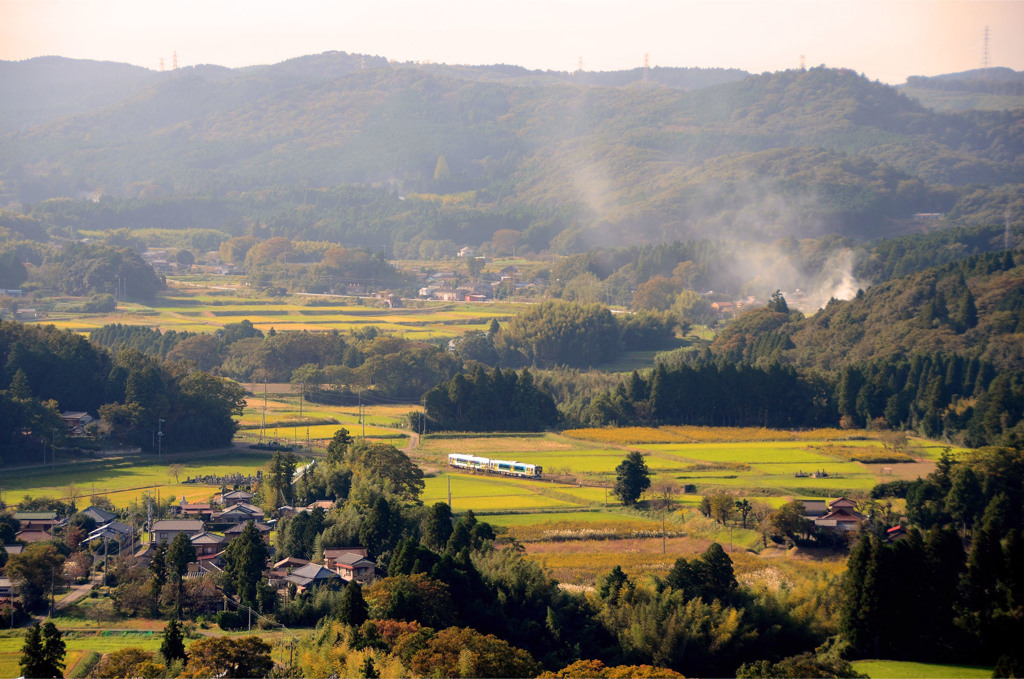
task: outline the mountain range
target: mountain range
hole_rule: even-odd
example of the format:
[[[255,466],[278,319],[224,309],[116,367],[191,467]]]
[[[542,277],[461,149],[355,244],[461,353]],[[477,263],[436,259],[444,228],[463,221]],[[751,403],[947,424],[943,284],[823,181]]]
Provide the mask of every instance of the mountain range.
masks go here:
[[[418,238],[479,244],[504,227],[522,230],[532,248],[569,252],[604,244],[625,245],[707,237],[770,241],[786,236],[811,237],[833,233],[867,239],[935,228],[914,215],[955,215],[959,224],[1024,217],[1024,109],[937,112],[896,89],[843,69],[818,68],[752,75],[737,70],[656,68],[608,73],[540,72],[509,66],[476,67],[393,63],[381,57],[333,52],[236,70],[204,65],[161,73],[127,65],[49,57],[0,65],[0,206],[35,209],[43,220],[58,222],[74,211],[76,227],[203,227],[378,247]],[[997,80],[969,73],[946,78],[911,79],[903,90],[1012,95],[1024,74],[999,71]],[[46,207],[55,199],[70,199],[80,207]]]

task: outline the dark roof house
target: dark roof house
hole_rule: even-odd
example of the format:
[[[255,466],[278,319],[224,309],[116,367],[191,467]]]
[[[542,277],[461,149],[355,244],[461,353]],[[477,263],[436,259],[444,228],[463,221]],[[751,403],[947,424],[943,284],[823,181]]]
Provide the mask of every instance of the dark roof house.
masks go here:
[[[108,523],[115,519],[118,516],[114,513],[98,507],[90,506],[78,513],[93,519],[100,526]]]
[[[185,532],[191,539],[191,537],[204,531],[204,525],[202,521],[198,520],[160,520],[155,522],[152,528],[152,540],[156,542],[170,542],[179,533]]]
[[[283,579],[286,581],[296,584],[299,589],[308,589],[312,587],[341,582],[341,577],[335,572],[319,564],[311,563],[295,569]]]

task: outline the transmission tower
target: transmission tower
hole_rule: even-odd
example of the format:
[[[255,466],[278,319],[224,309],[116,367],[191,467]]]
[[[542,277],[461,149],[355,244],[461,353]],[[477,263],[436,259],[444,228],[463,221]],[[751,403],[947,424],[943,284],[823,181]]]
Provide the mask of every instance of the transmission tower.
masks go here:
[[[583,58],[581,55],[578,59],[578,67],[577,72],[582,74],[583,70]]]
[[[799,62],[800,66],[799,67],[801,71],[805,71],[806,69],[806,64],[805,66],[806,59],[805,55],[801,54],[799,58]]]
[[[989,27],[985,26],[983,34],[983,48],[982,67],[985,75],[987,78],[990,61],[989,48]]]
[[[160,57],[159,62],[159,69],[162,73],[165,69],[165,61],[164,57]]]
[[[172,68],[172,70],[178,70],[178,58],[177,53],[175,50],[173,53]]]

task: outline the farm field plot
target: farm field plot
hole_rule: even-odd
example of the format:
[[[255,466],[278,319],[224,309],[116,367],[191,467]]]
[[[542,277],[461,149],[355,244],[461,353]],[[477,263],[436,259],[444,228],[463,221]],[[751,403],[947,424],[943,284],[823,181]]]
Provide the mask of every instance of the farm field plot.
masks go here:
[[[577,451],[585,449],[585,446],[552,434],[538,434],[527,433],[523,434],[494,435],[489,436],[468,434],[464,436],[448,435],[429,435],[422,438],[421,451],[425,454],[434,453],[440,458],[450,453],[476,455],[506,459],[513,457],[553,451]]]
[[[669,454],[682,459],[695,461],[758,464],[789,463],[812,465],[826,465],[837,461],[833,458],[812,449],[806,444],[794,442],[745,442],[741,443],[658,444],[649,444],[636,446],[640,451]],[[806,471],[815,471],[811,468]]]
[[[254,298],[246,296],[241,290],[215,289],[206,286],[227,287],[239,285],[236,281],[191,280],[187,282],[171,278],[168,287],[151,305],[120,302],[117,311],[99,314],[51,313],[38,321],[82,333],[113,323],[144,325],[160,329],[212,333],[228,324],[247,319],[260,329],[325,331],[330,330],[348,331],[372,325],[380,329],[413,338],[446,337],[458,335],[470,329],[480,329],[494,317],[501,321],[514,316],[523,306],[511,303],[415,302],[415,307],[400,309],[375,308],[377,300],[366,298],[366,304],[351,304],[352,298],[299,295],[283,299]]]
[[[162,641],[162,634],[150,632],[101,632],[99,633],[66,633],[63,638],[67,648],[66,662],[69,669],[88,651],[93,650],[101,654],[115,651],[128,646],[136,646],[148,651],[158,651]],[[19,631],[0,637],[0,677],[17,677],[22,675],[19,665],[21,655],[21,648],[24,642],[24,631]]]
[[[566,437],[619,445],[670,443],[728,442],[732,443],[782,441],[832,441],[864,438],[868,432],[856,430],[822,429],[794,431],[759,428],[740,428],[685,426],[663,426],[659,427],[638,427],[596,428],[567,430],[563,433]]]
[[[452,510],[457,514],[470,509],[476,512],[536,510],[551,508],[571,508],[585,504],[552,495],[559,495],[560,487],[546,488],[547,484],[512,478],[481,476],[466,474],[448,474],[425,478],[425,488],[421,498],[425,504],[448,501],[448,481],[451,483]]]
[[[184,494],[187,499],[204,499],[219,490],[219,486],[178,483],[168,469],[172,463],[182,464],[184,468],[178,477],[181,482],[188,476],[223,475],[232,473],[255,474],[270,458],[271,454],[263,451],[238,450],[229,452],[183,456],[168,456],[163,463],[158,463],[149,456],[128,457],[106,461],[94,461],[58,466],[55,471],[45,470],[15,471],[5,475],[3,490],[6,502],[15,502],[26,495],[32,497],[47,496],[59,498],[66,497],[69,486],[74,485],[80,495],[86,499],[95,489],[97,493],[107,495],[116,506],[124,506],[149,490],[180,497]]]
[[[932,664],[901,661],[879,660],[862,660],[851,663],[855,670],[861,673],[866,674],[872,679],[909,679],[913,678],[928,679],[980,679],[992,676],[993,668],[989,667],[958,665]]]

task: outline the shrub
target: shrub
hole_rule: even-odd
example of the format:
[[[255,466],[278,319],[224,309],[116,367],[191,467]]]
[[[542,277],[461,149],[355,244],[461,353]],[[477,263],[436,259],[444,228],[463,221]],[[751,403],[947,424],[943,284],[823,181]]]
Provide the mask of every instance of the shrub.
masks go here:
[[[241,629],[244,625],[242,618],[236,611],[223,611],[217,614],[217,624],[224,630],[236,630]]]

